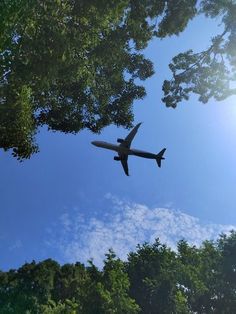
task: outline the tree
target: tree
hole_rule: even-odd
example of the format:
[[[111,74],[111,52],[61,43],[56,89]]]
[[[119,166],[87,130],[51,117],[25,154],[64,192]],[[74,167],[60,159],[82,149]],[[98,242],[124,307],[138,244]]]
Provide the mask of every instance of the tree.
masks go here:
[[[124,266],[124,262],[117,258],[113,251],[111,249],[106,255],[106,259],[104,262],[103,272],[102,270],[101,274],[92,262],[89,270],[91,280],[87,289],[88,292],[81,307],[81,313],[88,314],[133,314],[137,314],[139,311],[139,307],[132,298],[128,295],[129,285],[129,280],[128,276],[125,271]],[[91,299],[93,301],[91,304]]]
[[[38,263],[34,262],[25,264],[17,270],[11,270],[7,272],[0,272],[0,314],[24,313],[29,314],[123,314],[135,314],[139,313],[150,314],[167,313],[186,314],[193,313],[206,314],[215,313],[230,314],[235,312],[236,304],[236,232],[232,231],[229,235],[221,235],[217,241],[204,241],[200,247],[193,246],[182,240],[177,243],[177,252],[161,244],[158,239],[152,244],[139,245],[135,252],[130,252],[127,262],[120,261],[111,249],[106,255],[103,268],[99,270],[91,261],[87,267],[80,263],[60,265],[51,259]]]
[[[178,281],[180,289],[185,297],[190,313],[211,313],[211,302],[210,302],[213,290],[213,281],[212,279],[215,275],[214,271],[215,269],[215,265],[219,262],[218,257],[217,251],[213,243],[208,241],[203,243],[202,247],[198,248],[195,246],[191,246],[186,242],[188,241],[180,240],[177,245],[178,251],[177,255],[178,259]]]
[[[221,235],[217,242],[217,247],[220,254],[219,262],[217,265],[216,271],[215,294],[213,306],[219,312],[229,314],[235,311],[236,305],[236,294],[235,296],[236,288],[236,231],[232,231],[228,236],[224,234]]]
[[[209,99],[213,98],[217,100],[223,100],[232,95],[236,94],[235,82],[236,80],[236,25],[236,5],[235,1],[229,0],[213,1],[215,0],[202,0],[199,12],[210,18],[221,17],[221,24],[224,28],[222,33],[212,39],[210,47],[206,50],[195,54],[191,49],[174,57],[169,65],[173,75],[172,80],[165,80],[162,88],[164,92],[163,102],[169,107],[175,108],[180,101],[189,99],[189,94],[192,93],[199,95],[199,100],[203,103],[207,103]]]
[[[39,309],[38,313],[43,314],[77,314],[78,312],[78,304],[75,302],[67,299],[67,300],[64,301],[64,303],[59,302],[58,304],[51,300],[45,306],[44,304],[39,306]]]
[[[104,263],[103,274],[104,286],[107,291],[110,295],[109,308],[114,309],[109,312],[114,313],[120,314],[121,313],[134,314],[139,312],[139,306],[135,303],[134,299],[131,299],[128,294],[129,287],[130,285],[128,276],[125,272],[125,267],[124,263],[120,259],[116,258],[116,256],[111,249],[107,255],[106,253],[106,259]]]
[[[59,264],[49,259],[37,264],[33,261],[32,263],[27,263],[21,267],[16,271],[9,271],[6,278],[4,278],[4,281],[0,280],[1,282],[0,295],[0,313],[28,313],[41,313],[39,310],[42,304],[47,304],[51,299],[51,293],[53,289],[54,285],[54,278],[55,274],[59,269]]]
[[[168,35],[180,33],[186,26],[188,22],[196,13],[196,0],[167,1],[161,0],[122,0],[116,1],[78,0],[46,0],[42,1],[10,0],[3,0],[0,5],[0,145],[4,150],[13,149],[13,155],[21,160],[29,157],[39,149],[36,143],[35,136],[39,128],[45,124],[50,130],[74,134],[85,128],[97,133],[104,127],[112,123],[119,126],[130,127],[133,119],[132,106],[134,100],[144,98],[145,90],[143,86],[137,84],[138,80],[145,80],[153,74],[153,66],[151,61],[145,58],[141,52],[154,36],[163,38]]]
[[[84,295],[87,285],[87,283],[90,279],[88,274],[84,265],[78,262],[75,264],[66,264],[62,266],[55,274],[54,279],[54,288],[52,292],[52,300],[56,303],[61,302],[64,304],[67,300],[71,300],[75,301],[78,305],[81,303],[81,299],[83,299]]]
[[[127,272],[130,279],[130,296],[135,299],[135,300],[141,309],[141,313],[150,314],[187,313],[187,300],[184,294],[181,290],[178,280],[179,264],[176,258],[176,254],[170,249],[165,246],[160,244],[159,240],[157,239],[154,244],[145,244],[142,246],[138,246],[137,252],[132,252],[129,254],[127,266]]]

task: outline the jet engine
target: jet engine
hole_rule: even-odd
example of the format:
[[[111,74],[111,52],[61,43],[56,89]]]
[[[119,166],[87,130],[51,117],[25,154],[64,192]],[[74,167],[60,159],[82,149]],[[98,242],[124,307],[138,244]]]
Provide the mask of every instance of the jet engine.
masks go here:
[[[116,161],[120,161],[120,157],[116,156],[114,156],[114,160]]]
[[[120,143],[124,142],[124,140],[120,138],[119,139],[118,137],[117,142]]]

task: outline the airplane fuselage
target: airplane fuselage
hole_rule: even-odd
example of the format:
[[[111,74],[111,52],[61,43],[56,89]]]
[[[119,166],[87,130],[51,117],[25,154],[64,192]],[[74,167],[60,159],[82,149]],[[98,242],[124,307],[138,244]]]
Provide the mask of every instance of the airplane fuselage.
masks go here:
[[[119,154],[132,155],[145,158],[152,159],[156,159],[156,154],[151,153],[144,151],[131,148],[127,148],[127,147],[102,141],[93,141],[92,144],[98,147],[99,147],[115,151]]]
[[[103,141],[96,141],[90,142],[95,146],[114,151],[118,154],[118,156],[114,156],[114,160],[119,161],[120,161],[124,171],[127,176],[129,176],[128,160],[128,156],[131,155],[155,160],[159,168],[161,167],[161,161],[166,158],[163,157],[163,156],[167,148],[163,148],[159,153],[155,154],[148,152],[132,148],[131,147],[132,140],[133,140],[141,124],[142,123],[138,123],[130,132],[124,139],[120,138],[117,138],[117,142],[121,144],[114,144]]]

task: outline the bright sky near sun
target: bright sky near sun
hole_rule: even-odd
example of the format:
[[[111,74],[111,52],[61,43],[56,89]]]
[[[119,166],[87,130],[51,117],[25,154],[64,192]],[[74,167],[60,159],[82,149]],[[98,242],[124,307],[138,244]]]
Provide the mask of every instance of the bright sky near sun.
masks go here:
[[[161,102],[162,93],[161,86],[164,79],[170,78],[169,63],[177,53],[191,48],[197,52],[208,47],[210,37],[218,33],[217,21],[213,22],[200,17],[189,24],[188,29],[178,37],[153,41],[144,53],[154,62],[156,74],[145,83],[147,94],[145,99],[134,103],[135,123],[143,122],[132,144],[136,148],[156,153],[166,146],[167,150],[160,170],[155,161],[129,156],[130,177],[125,176],[120,163],[113,160],[114,153],[91,145],[92,140],[102,140],[115,143],[117,138],[122,138],[128,134],[128,130],[112,126],[108,127],[98,136],[85,130],[76,136],[49,132],[43,129],[38,136],[41,152],[21,164],[8,153],[0,152],[1,177],[0,182],[0,245],[1,249],[0,266],[3,270],[16,267],[27,261],[40,260],[50,257],[62,263],[80,261],[84,262],[93,257],[96,265],[101,265],[104,254],[112,246],[121,259],[140,242],[151,241],[158,237],[164,242],[173,247],[178,239],[184,238],[195,244],[200,244],[205,238],[214,238],[221,232],[226,232],[236,227],[236,215],[235,211],[236,197],[236,146],[235,142],[236,128],[236,96],[221,102],[212,101],[205,105],[198,102],[196,97],[191,97],[189,101],[181,103],[177,109],[168,109]]]

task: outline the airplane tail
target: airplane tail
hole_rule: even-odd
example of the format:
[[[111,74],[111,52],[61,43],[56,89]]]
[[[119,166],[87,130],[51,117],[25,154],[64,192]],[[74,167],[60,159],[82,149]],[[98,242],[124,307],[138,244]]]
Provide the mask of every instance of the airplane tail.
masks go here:
[[[163,156],[166,150],[166,148],[162,149],[156,156],[156,161],[158,165],[158,167],[161,167],[161,160],[164,160],[165,158]]]

